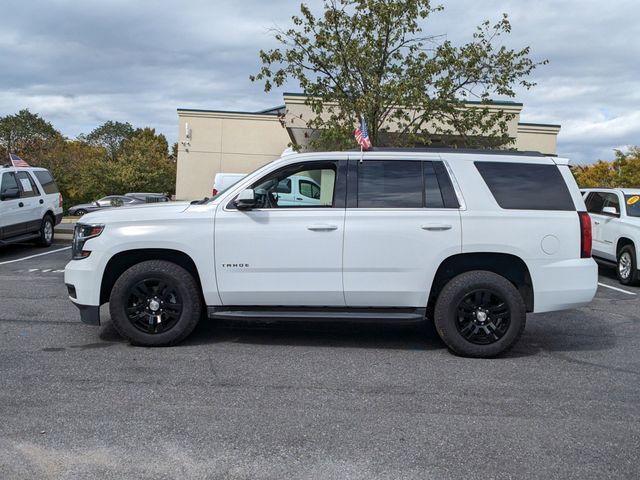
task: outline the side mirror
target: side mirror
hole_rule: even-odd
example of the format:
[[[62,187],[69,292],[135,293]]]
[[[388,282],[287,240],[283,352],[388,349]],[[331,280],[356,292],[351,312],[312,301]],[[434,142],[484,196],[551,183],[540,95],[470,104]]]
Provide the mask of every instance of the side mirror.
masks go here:
[[[253,189],[246,189],[240,193],[234,202],[235,206],[240,210],[248,210],[255,207],[256,203],[255,194]]]
[[[617,216],[619,216],[619,212],[618,211],[615,207],[609,206],[605,207],[603,207],[602,213],[606,215]]]
[[[0,194],[0,201],[2,201],[8,199],[15,199],[20,198],[20,193],[19,189],[8,189],[4,191],[4,192]]]

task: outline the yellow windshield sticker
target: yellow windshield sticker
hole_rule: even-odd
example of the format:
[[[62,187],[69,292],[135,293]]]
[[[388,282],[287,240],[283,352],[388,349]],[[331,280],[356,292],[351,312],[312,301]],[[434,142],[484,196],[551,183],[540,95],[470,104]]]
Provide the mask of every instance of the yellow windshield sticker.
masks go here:
[[[627,200],[627,205],[633,205],[639,201],[640,200],[640,196],[636,195],[634,195]]]

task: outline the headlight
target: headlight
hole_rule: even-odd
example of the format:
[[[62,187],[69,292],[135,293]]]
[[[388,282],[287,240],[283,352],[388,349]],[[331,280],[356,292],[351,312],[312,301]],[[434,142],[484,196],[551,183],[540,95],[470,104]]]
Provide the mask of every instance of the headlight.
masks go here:
[[[72,259],[79,260],[88,257],[91,252],[83,249],[85,242],[90,239],[99,236],[103,231],[105,226],[101,224],[93,224],[89,225],[81,224],[75,224],[72,246]]]

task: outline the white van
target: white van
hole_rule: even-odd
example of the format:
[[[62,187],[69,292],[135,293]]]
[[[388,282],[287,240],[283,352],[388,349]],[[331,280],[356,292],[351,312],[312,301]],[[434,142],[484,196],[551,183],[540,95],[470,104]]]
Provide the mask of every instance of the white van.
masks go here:
[[[214,196],[230,187],[239,181],[247,175],[242,173],[217,173],[214,179],[214,186],[212,190],[212,196]]]
[[[53,242],[55,225],[59,224],[62,218],[63,206],[63,200],[53,177],[49,171],[43,168],[5,166],[0,169],[0,245],[11,243],[35,240],[40,246],[49,246]]]

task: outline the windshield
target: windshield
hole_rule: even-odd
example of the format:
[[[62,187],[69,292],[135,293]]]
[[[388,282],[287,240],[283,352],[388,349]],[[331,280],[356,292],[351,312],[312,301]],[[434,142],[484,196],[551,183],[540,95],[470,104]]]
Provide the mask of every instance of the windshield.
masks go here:
[[[625,195],[625,202],[627,215],[631,217],[640,217],[640,195]]]

